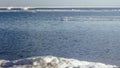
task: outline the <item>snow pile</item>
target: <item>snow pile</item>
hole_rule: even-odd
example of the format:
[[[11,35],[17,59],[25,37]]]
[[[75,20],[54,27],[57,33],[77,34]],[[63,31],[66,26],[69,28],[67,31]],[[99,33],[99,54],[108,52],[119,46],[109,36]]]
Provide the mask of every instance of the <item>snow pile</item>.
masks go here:
[[[38,57],[34,57],[23,59],[12,61],[4,60],[0,60],[0,68],[120,68],[114,65],[109,65],[101,63],[97,63],[84,61],[79,61],[74,59],[70,59],[58,57],[50,56],[42,56]]]

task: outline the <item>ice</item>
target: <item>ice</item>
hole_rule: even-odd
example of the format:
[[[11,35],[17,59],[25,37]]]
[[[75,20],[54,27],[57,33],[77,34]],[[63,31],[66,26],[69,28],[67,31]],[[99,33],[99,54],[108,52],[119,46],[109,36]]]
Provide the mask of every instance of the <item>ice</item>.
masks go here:
[[[83,61],[75,60],[77,59],[64,58],[52,56],[41,56],[37,57],[33,57],[24,59],[14,60],[15,61],[1,60],[0,63],[0,67],[4,68],[8,67],[6,68],[119,68],[119,67],[115,65],[111,65],[100,63],[93,62]]]
[[[15,10],[18,11],[18,12],[22,10],[27,11],[26,10],[30,12],[30,11],[33,12],[33,11],[40,12],[44,12],[42,11],[47,12],[119,12],[120,10],[119,8],[105,8],[107,9],[103,8],[99,9],[101,8],[94,8],[88,9],[90,8],[85,9],[79,8],[65,8],[67,9],[63,8],[53,8],[49,9],[51,8],[46,9],[42,9],[38,7],[0,7],[3,8],[7,8],[9,11],[16,12],[10,9],[18,8],[22,9],[20,10]],[[1,11],[6,11],[9,12],[7,10],[0,10]],[[37,9],[36,10],[36,8],[37,8]]]

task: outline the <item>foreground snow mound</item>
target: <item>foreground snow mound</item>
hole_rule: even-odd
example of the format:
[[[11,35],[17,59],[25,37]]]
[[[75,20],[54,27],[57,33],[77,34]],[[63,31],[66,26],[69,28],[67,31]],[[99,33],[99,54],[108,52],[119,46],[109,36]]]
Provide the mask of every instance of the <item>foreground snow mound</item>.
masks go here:
[[[74,59],[70,59],[58,57],[48,56],[42,56],[38,57],[34,57],[23,59],[12,61],[4,60],[0,60],[0,68],[120,68],[114,65],[109,65],[101,63],[90,62],[84,61],[79,61]]]

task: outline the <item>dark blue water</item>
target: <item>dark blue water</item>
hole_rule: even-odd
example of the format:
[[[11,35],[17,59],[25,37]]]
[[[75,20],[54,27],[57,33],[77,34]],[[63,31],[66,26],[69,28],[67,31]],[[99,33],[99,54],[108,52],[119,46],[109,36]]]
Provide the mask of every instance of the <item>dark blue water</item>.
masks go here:
[[[120,16],[119,17],[120,13],[119,11],[115,12],[38,12],[34,13],[30,12],[1,12],[0,15],[0,59],[5,59],[12,60],[36,56],[51,55],[56,56],[73,58],[85,61],[100,62],[118,65],[120,64]]]

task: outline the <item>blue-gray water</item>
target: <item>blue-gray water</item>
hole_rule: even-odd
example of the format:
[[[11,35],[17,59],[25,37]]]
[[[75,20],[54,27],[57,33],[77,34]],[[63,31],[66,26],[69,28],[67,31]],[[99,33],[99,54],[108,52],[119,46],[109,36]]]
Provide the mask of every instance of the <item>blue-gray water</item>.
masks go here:
[[[36,56],[50,55],[57,56],[73,58],[85,61],[100,62],[118,65],[120,65],[120,15],[119,17],[120,13],[119,11],[113,11],[109,12],[0,12],[0,59],[7,59],[12,60],[29,57]]]

